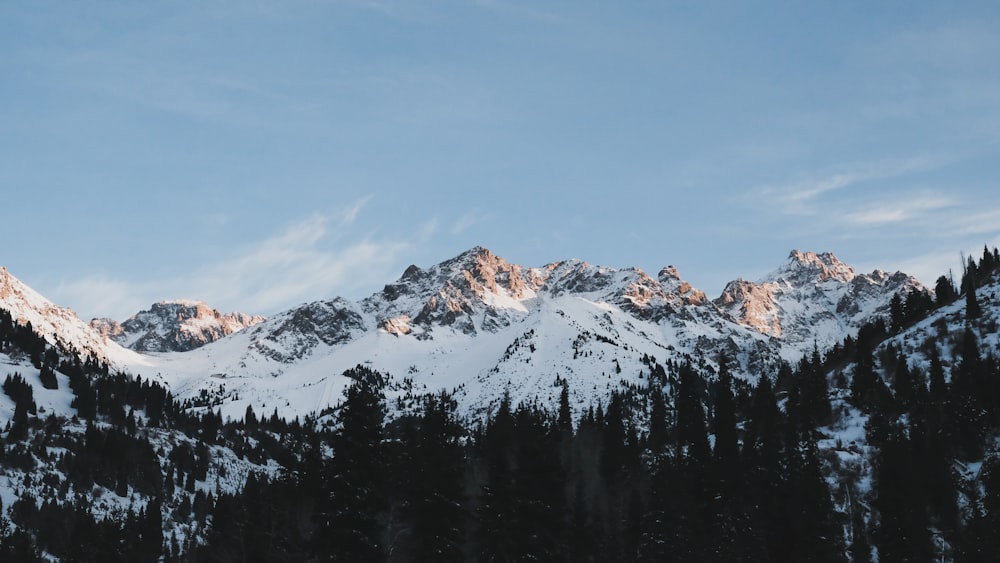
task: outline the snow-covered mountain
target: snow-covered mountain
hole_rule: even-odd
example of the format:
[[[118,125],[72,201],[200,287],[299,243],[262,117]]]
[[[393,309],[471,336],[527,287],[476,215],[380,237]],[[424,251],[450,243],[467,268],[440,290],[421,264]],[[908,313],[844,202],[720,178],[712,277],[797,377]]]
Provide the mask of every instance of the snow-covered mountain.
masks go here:
[[[128,348],[141,352],[180,352],[189,351],[256,324],[263,322],[264,318],[238,312],[226,314],[211,308],[205,302],[186,300],[156,302],[149,309],[137,313],[122,323],[104,318],[91,320],[90,325],[103,335]]]
[[[7,310],[15,321],[21,324],[30,323],[34,331],[45,338],[49,343],[79,354],[84,357],[91,356],[117,367],[144,365],[144,360],[140,355],[111,342],[92,327],[80,319],[75,312],[68,308],[56,305],[9,273],[5,267],[0,267],[0,308]]]
[[[740,279],[729,283],[715,304],[742,325],[780,339],[787,359],[795,359],[815,344],[822,350],[841,340],[878,316],[888,316],[891,296],[925,289],[916,279],[899,272],[891,274],[877,269],[869,274],[859,274],[851,267],[841,262],[831,253],[818,254],[793,250],[785,264],[756,283]]]
[[[791,260],[760,284],[733,283],[715,302],[683,279],[674,267],[663,268],[655,278],[638,269],[613,269],[571,259],[533,268],[513,264],[478,246],[454,258],[428,268],[408,267],[399,279],[358,303],[339,298],[304,304],[198,350],[153,358],[151,369],[171,386],[177,396],[222,406],[225,415],[240,416],[249,403],[260,413],[276,409],[299,413],[320,411],[337,401],[346,382],[339,374],[361,362],[398,378],[397,396],[445,388],[454,392],[463,413],[473,415],[489,409],[506,391],[514,401],[555,402],[560,389],[553,382],[566,379],[577,406],[606,402],[611,392],[624,386],[643,385],[653,357],[658,362],[686,359],[712,367],[724,359],[734,374],[750,379],[776,370],[781,361],[795,361],[818,345],[825,346],[855,332],[860,325],[887,311],[893,294],[922,286],[904,273],[859,275],[831,255],[793,252]],[[743,309],[766,306],[774,309],[773,322],[757,323]]]
[[[909,275],[878,272],[862,276],[830,254],[793,252],[788,262],[759,283],[733,281],[714,302],[684,280],[673,266],[664,267],[655,278],[636,268],[613,269],[572,259],[532,268],[516,265],[479,246],[430,268],[408,267],[399,279],[358,303],[340,298],[311,302],[264,319],[237,316],[232,321],[203,305],[184,302],[160,303],[119,326],[98,321],[90,326],[35,294],[19,306],[19,315],[70,346],[116,360],[133,372],[166,383],[177,398],[221,409],[226,416],[239,417],[250,404],[259,412],[283,411],[291,416],[319,412],[338,402],[347,381],[340,374],[361,362],[396,377],[396,396],[447,389],[454,392],[464,415],[486,412],[507,391],[513,400],[554,404],[560,389],[554,382],[566,380],[576,406],[606,402],[611,392],[624,386],[643,385],[653,361],[688,360],[713,368],[723,359],[734,374],[750,379],[775,371],[781,361],[795,361],[815,346],[825,347],[856,331],[861,324],[887,311],[893,294],[923,287]],[[249,326],[196,349],[192,347],[240,324]],[[122,349],[119,342],[140,350],[171,351],[149,355]],[[24,286],[5,273],[6,287]]]

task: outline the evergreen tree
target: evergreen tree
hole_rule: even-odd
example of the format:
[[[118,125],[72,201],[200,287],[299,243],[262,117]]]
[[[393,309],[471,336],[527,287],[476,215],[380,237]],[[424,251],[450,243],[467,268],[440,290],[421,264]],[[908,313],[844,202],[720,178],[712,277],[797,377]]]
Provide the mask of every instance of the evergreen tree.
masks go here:
[[[732,379],[724,361],[720,361],[720,371],[714,397],[714,415],[712,429],[715,436],[713,455],[715,473],[713,485],[716,493],[713,505],[713,524],[716,540],[715,555],[722,560],[753,559],[755,542],[752,536],[758,533],[746,509],[745,483],[737,432],[736,404],[732,391]]]
[[[415,561],[462,561],[465,535],[465,502],[463,488],[464,456],[459,440],[462,433],[454,413],[457,403],[444,392],[425,399],[412,461],[413,465],[408,470],[413,473],[412,499],[406,512],[412,529],[412,555]]]
[[[668,510],[678,513],[672,536],[667,540],[674,545],[679,560],[706,560],[714,550],[709,538],[712,530],[713,502],[714,494],[710,487],[709,477],[714,470],[704,417],[704,408],[699,396],[699,376],[690,364],[684,364],[679,369],[677,407],[677,436],[678,442],[677,473],[669,493],[673,500],[673,505]]]
[[[978,286],[977,279],[977,269],[974,261],[970,257],[962,282],[962,290],[966,299],[966,318],[970,320],[979,318],[982,313],[981,307],[979,304],[976,292]]]
[[[40,379],[44,388],[53,390],[58,388],[58,382],[54,371],[50,364],[43,364],[40,370]]]
[[[902,409],[907,409],[912,406],[917,394],[917,390],[915,381],[904,356],[901,353],[896,362],[896,367],[893,380],[893,389],[897,403]]]
[[[890,312],[891,332],[896,333],[901,331],[905,324],[905,313],[903,301],[901,295],[897,293],[893,295],[893,296],[890,302]]]
[[[573,427],[572,413],[569,402],[569,389],[568,384],[564,381],[561,389],[559,402],[557,423],[560,431],[567,435],[572,435]]]
[[[659,387],[650,389],[651,401],[649,431],[647,443],[651,451],[655,453],[662,453],[668,442],[667,414],[667,410],[663,392]]]
[[[929,399],[933,405],[939,405],[945,398],[947,394],[947,386],[944,375],[944,370],[936,345],[932,350],[930,356],[929,381]]]
[[[715,436],[714,453],[715,466],[718,470],[717,480],[719,484],[719,490],[724,498],[732,500],[737,496],[742,487],[741,479],[740,454],[736,424],[735,402],[732,391],[732,380],[728,370],[724,366],[724,362],[719,362],[721,366],[714,399],[715,409],[712,429]]]
[[[690,364],[683,364],[679,370],[679,379],[677,403],[677,428],[676,433],[678,446],[684,453],[685,457],[691,457],[704,468],[707,467],[710,457],[710,450],[708,442],[704,410],[699,394],[699,387],[698,374]]]
[[[958,293],[950,279],[942,274],[936,281],[935,287],[936,305],[940,307],[947,305],[955,301],[958,297]]]
[[[379,561],[385,558],[383,547],[383,531],[380,520],[386,508],[383,468],[386,464],[383,453],[384,415],[383,396],[384,376],[361,365],[343,374],[353,381],[346,391],[345,401],[336,416],[340,425],[332,439],[333,457],[314,535],[317,555],[323,560],[338,561]]]
[[[510,561],[523,551],[523,546],[517,543],[514,531],[519,516],[517,499],[515,498],[514,447],[515,426],[509,396],[505,392],[496,414],[491,418],[480,441],[486,474],[477,509],[478,523],[476,538],[479,558],[484,561]]]
[[[802,434],[796,447],[789,455],[790,495],[788,501],[790,551],[793,555],[792,561],[828,562],[843,561],[842,529],[837,522],[829,488],[822,474],[815,438],[812,432]]]
[[[924,490],[918,490],[919,481],[913,469],[920,460],[916,459],[913,446],[906,434],[906,429],[896,423],[890,423],[883,437],[874,437],[879,446],[875,469],[875,507],[878,511],[878,525],[875,537],[880,561],[932,561],[933,553]]]
[[[978,341],[971,329],[967,328],[962,339],[962,359],[952,371],[952,380],[946,400],[946,409],[947,413],[944,424],[944,432],[952,442],[960,459],[967,460],[979,459],[982,455],[986,428],[985,427],[986,414],[981,404],[981,388],[980,381],[983,375],[983,363],[980,358]]]

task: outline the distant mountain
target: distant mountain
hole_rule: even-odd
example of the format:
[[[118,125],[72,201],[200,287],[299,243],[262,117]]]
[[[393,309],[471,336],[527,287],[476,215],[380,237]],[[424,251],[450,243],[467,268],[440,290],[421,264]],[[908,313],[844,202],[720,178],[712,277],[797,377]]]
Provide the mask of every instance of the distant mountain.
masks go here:
[[[824,348],[856,332],[861,325],[887,313],[894,295],[924,288],[911,276],[878,272],[862,276],[830,254],[793,252],[788,262],[759,283],[732,282],[720,299],[712,300],[683,279],[674,267],[664,267],[655,278],[636,268],[613,269],[571,259],[533,268],[514,264],[479,246],[429,268],[409,266],[399,279],[358,303],[339,298],[301,305],[200,349],[151,360],[154,367],[182,397],[214,397],[225,413],[237,417],[248,404],[302,414],[321,410],[338,400],[345,381],[338,374],[360,362],[407,381],[405,393],[446,389],[454,391],[462,413],[470,415],[487,411],[507,392],[513,400],[555,404],[559,390],[552,382],[566,379],[576,405],[604,403],[614,390],[643,383],[652,357],[660,362],[688,360],[714,368],[723,360],[734,375],[753,381],[762,373],[775,373],[782,361],[796,361],[817,346]]]
[[[857,274],[853,268],[841,262],[831,253],[802,252],[794,250],[785,264],[756,283],[740,280],[730,282],[714,303],[740,324],[781,340],[790,361],[816,344],[821,351],[842,340],[876,317],[888,317],[891,296],[899,293],[903,298],[911,291],[927,291],[917,280],[900,272],[892,274],[877,270],[869,274]]]
[[[177,300],[155,303],[147,310],[141,311],[120,324],[110,319],[95,319],[89,324],[103,335],[128,348],[141,352],[182,352],[189,351],[264,321],[264,317],[247,315],[239,312],[226,314],[211,308],[202,301]]]
[[[775,373],[782,361],[794,362],[817,346],[823,350],[877,317],[886,317],[894,295],[926,290],[911,276],[876,271],[862,276],[831,254],[793,251],[786,263],[757,283],[738,280],[728,284],[722,296],[713,300],[684,280],[673,266],[664,267],[655,278],[636,268],[614,269],[571,259],[531,268],[512,263],[480,246],[428,268],[408,266],[400,278],[358,303],[340,298],[311,302],[264,319],[237,313],[225,314],[194,301],[160,302],[120,324],[102,318],[83,324],[72,311],[55,306],[4,272],[6,306],[49,338],[137,373],[154,374],[181,399],[211,398],[228,416],[240,416],[249,403],[299,416],[320,411],[337,402],[345,382],[339,373],[361,363],[407,381],[405,392],[452,389],[464,415],[486,412],[506,391],[513,400],[553,404],[559,392],[551,383],[566,379],[577,405],[604,403],[614,390],[642,383],[653,357],[659,362],[688,360],[715,369],[723,361],[734,375],[753,381],[762,373]]]

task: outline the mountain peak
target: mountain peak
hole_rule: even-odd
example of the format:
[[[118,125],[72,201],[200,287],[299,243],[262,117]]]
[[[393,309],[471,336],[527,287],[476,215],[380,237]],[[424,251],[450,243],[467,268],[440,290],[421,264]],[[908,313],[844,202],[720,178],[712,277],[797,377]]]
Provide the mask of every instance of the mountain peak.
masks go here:
[[[106,341],[98,331],[80,319],[72,309],[58,306],[8,272],[5,267],[0,267],[0,308],[9,312],[13,320],[20,324],[30,323],[35,333],[43,337],[50,343],[66,350],[74,350],[82,355],[90,355],[119,367],[132,358],[132,354]]]
[[[834,279],[844,282],[850,282],[857,277],[856,271],[850,266],[842,262],[831,252],[804,252],[797,250],[792,250],[789,255],[787,263],[769,278],[774,280],[781,279],[808,277],[809,281],[818,282]]]
[[[121,324],[105,319],[94,319],[90,325],[107,337],[133,350],[146,352],[188,351],[263,321],[263,317],[244,314],[239,312],[226,314],[212,308],[202,301],[183,299],[156,302],[149,309],[137,313]]]

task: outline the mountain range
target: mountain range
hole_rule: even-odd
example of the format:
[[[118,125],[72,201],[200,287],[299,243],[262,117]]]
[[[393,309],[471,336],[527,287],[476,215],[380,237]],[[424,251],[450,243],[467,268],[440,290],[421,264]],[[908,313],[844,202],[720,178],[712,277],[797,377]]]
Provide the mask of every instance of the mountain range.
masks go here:
[[[221,410],[223,416],[240,417],[247,406],[295,417],[321,411],[337,403],[347,381],[338,374],[360,363],[393,375],[400,381],[397,394],[445,390],[453,392],[465,416],[485,413],[506,393],[514,400],[553,405],[559,392],[552,382],[566,380],[577,410],[608,399],[612,391],[641,382],[648,357],[662,361],[688,359],[716,368],[721,361],[738,377],[754,380],[761,373],[775,373],[782,362],[794,362],[816,348],[823,351],[874,319],[887,316],[894,296],[927,291],[915,278],[899,272],[860,274],[830,253],[792,251],[785,263],[758,281],[734,280],[716,300],[691,285],[670,265],[653,277],[637,268],[614,269],[572,259],[531,268],[512,263],[479,246],[429,268],[409,266],[397,280],[358,302],[337,298],[306,303],[266,318],[239,313],[224,314],[194,300],[160,302],[120,323],[105,318],[83,323],[71,310],[53,304],[5,271],[0,274],[0,305],[51,341],[110,362],[111,366],[164,383],[178,399]]]

